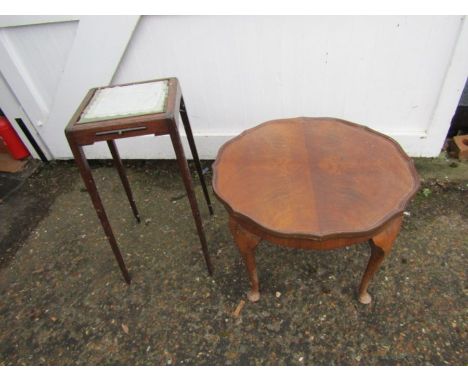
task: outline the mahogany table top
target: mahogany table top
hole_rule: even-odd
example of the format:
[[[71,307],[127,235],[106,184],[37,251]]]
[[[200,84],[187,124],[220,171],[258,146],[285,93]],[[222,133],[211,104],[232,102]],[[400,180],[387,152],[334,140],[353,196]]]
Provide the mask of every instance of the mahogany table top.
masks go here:
[[[392,218],[403,212],[406,205],[419,187],[419,178],[412,161],[394,140],[369,128],[342,120],[327,118],[296,118],[270,121],[248,130],[223,145],[214,164],[213,190],[233,216],[273,235],[289,238],[307,238],[321,240],[333,238],[358,236],[375,232]]]

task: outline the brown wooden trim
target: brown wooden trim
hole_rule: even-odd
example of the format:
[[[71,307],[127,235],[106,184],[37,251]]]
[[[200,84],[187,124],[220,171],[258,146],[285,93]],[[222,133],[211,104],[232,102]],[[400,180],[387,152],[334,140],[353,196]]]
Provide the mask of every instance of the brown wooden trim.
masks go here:
[[[82,113],[84,109],[87,105],[93,96],[96,90],[97,89],[90,89],[87,93],[77,109],[73,115],[65,129],[66,134],[70,133],[71,131],[76,129],[75,126],[77,120],[78,120]]]
[[[160,135],[169,134],[169,128],[167,120],[161,119],[142,123],[136,122],[105,128],[104,132],[110,132],[107,134],[102,134],[103,132],[102,128],[97,127],[82,129],[72,130],[68,132],[68,135],[74,136],[74,141],[82,145],[88,145],[97,142],[112,139],[112,140],[143,135]],[[145,130],[131,130],[140,127],[145,127]],[[117,132],[123,130],[122,134],[113,134],[113,132]],[[126,131],[125,129],[131,129]]]
[[[138,82],[94,88],[89,91],[87,96],[78,109],[76,113],[77,117],[74,119],[75,129],[82,130],[89,128],[120,125],[120,124],[137,123],[143,123],[157,119],[164,119],[171,118],[178,109],[174,107],[175,102],[180,98],[180,92],[177,78],[167,78],[167,79]],[[159,82],[164,80],[168,80],[168,93],[165,102],[164,112],[158,113],[152,113],[141,115],[102,120],[97,121],[83,122],[78,121],[81,115],[96,91],[109,88],[126,86],[144,83],[155,82]]]
[[[117,84],[93,88],[92,90],[104,89],[109,88],[126,86],[133,85],[148,83],[153,82],[159,82],[168,80],[170,81],[174,81],[178,82],[178,79],[175,77],[168,77],[166,78],[161,78],[148,80],[131,82],[122,84]]]

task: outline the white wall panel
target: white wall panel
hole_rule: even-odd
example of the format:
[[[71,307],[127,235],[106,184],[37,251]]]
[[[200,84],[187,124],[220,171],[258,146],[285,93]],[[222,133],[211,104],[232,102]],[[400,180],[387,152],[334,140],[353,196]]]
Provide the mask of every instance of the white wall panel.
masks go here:
[[[113,82],[124,82],[176,74],[180,78],[195,117],[197,129],[212,131],[219,130],[238,132],[254,124],[273,118],[302,115],[321,115],[334,116],[369,124],[384,131],[425,131],[438,96],[460,25],[456,17],[181,17],[144,17]]]
[[[67,58],[75,37],[78,21],[54,23],[21,26],[9,28],[5,28],[4,32],[11,45],[13,45],[18,59],[21,60],[35,86],[40,92],[49,109],[52,105],[57,88],[66,63]]]
[[[373,17],[319,16],[289,17],[192,17],[151,16],[143,17],[114,79],[114,83],[177,75],[181,81],[195,132],[199,135],[214,136],[232,135],[269,119],[299,116],[333,116],[368,125],[396,138],[411,155],[423,155],[431,150],[423,147],[424,135],[430,124],[460,30],[462,18],[455,16],[442,17],[392,16]]]
[[[88,87],[173,76],[180,78],[201,158],[214,158],[221,143],[246,129],[271,119],[301,116],[325,116],[336,117],[367,125],[395,138],[411,156],[435,156],[439,153],[468,73],[468,26],[464,17],[456,16],[284,16],[143,16],[134,31],[138,16],[107,17],[68,17],[69,22],[50,22],[33,18],[38,24],[13,27],[16,19],[12,16],[0,16],[0,52],[6,59],[0,62],[0,70],[52,154],[56,158],[70,158],[70,152],[63,134],[63,129]],[[128,142],[120,142],[123,158],[174,158],[170,140],[144,137]],[[95,145],[86,149],[91,158],[109,158],[106,145]]]

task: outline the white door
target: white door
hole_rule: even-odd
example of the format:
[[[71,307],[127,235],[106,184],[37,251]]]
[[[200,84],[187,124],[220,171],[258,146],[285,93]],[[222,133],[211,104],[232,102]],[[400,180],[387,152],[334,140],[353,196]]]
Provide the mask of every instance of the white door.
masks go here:
[[[45,161],[52,159],[52,157],[47,147],[31,122],[13,93],[6,82],[1,73],[0,74],[0,108],[12,125],[19,137],[26,146],[33,157],[40,160]]]
[[[26,113],[31,123],[41,138],[41,142],[47,146],[44,150],[51,158],[71,158],[71,153],[64,135],[64,130],[72,115],[86,93],[90,88],[109,84],[112,79],[139,19],[138,16],[0,16],[0,71],[9,87]],[[0,95],[0,104],[5,103],[8,96],[2,93]]]

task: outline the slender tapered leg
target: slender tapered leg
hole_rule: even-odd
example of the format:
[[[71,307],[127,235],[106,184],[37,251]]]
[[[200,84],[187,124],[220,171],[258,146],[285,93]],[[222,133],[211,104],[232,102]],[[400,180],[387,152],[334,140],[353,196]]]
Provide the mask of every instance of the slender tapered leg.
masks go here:
[[[371,249],[371,255],[366,269],[361,281],[359,289],[359,301],[364,304],[368,304],[373,300],[367,290],[370,282],[377,271],[380,267],[383,261],[389,254],[400,229],[402,221],[402,216],[400,215],[390,221],[384,229],[370,240],[369,241]]]
[[[82,147],[69,140],[70,146],[81,175],[101,223],[107,238],[110,244],[123,276],[126,282],[130,285],[131,279],[121,254],[108,219],[94,181],[88,162],[85,157]]]
[[[210,214],[213,215],[213,210],[208,192],[203,173],[201,165],[196,147],[191,128],[183,97],[182,96],[180,106],[180,111],[181,117],[184,127],[195,164],[196,168],[202,187],[203,191],[208,207]]]
[[[117,170],[125,190],[128,199],[134,215],[138,223],[140,223],[140,216],[133,197],[131,189],[129,184],[128,179],[119,154],[117,148],[116,144],[114,140],[108,140],[107,143],[112,155],[114,164]]]
[[[256,302],[260,299],[259,282],[256,268],[255,255],[255,250],[261,239],[261,238],[247,231],[236,222],[234,218],[230,217],[229,223],[229,227],[235,242],[244,260],[248,273],[251,285],[251,289],[247,294],[247,298],[252,302]]]
[[[177,126],[174,122],[170,130],[170,135],[183,181],[186,190],[199,237],[209,275],[212,275],[213,271],[213,267],[211,261],[208,251],[207,243],[196,198],[188,165],[184,152]]]

